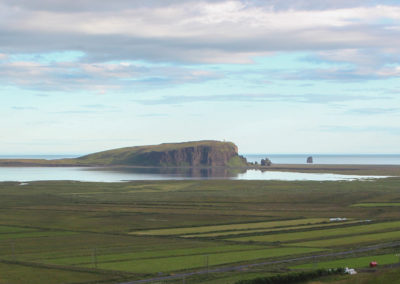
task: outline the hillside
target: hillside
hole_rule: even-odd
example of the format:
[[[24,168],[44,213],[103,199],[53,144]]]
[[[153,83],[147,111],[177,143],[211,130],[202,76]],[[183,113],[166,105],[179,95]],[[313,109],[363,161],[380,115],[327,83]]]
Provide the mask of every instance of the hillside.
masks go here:
[[[248,165],[246,159],[238,155],[238,148],[233,142],[225,142],[206,140],[204,141],[197,141],[178,143],[168,143],[157,145],[128,147],[110,150],[87,155],[73,159],[47,160],[0,160],[0,166],[115,166],[113,165],[132,166],[177,167],[244,167]]]
[[[140,146],[123,148],[101,152],[77,158],[81,162],[88,164],[107,165],[123,165],[146,166],[171,167],[197,167],[204,166],[208,167],[223,166],[247,166],[245,158],[238,156],[238,150],[236,145],[230,142],[210,141],[196,141],[194,142],[172,143],[148,146]]]

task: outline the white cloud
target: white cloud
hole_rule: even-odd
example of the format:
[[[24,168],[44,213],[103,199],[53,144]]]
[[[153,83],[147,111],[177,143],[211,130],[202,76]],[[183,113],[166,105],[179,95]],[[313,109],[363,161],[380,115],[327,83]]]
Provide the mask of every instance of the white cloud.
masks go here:
[[[20,7],[2,6],[5,11],[0,27],[0,35],[5,33],[10,40],[0,45],[0,49],[17,50],[21,52],[56,50],[75,50],[81,48],[91,57],[96,58],[105,57],[109,59],[142,59],[160,61],[170,61],[246,63],[251,62],[251,57],[264,55],[270,52],[284,50],[316,50],[355,49],[366,46],[384,48],[400,46],[400,37],[398,33],[400,14],[400,6],[359,6],[346,8],[315,10],[277,9],[270,5],[252,5],[248,2],[234,1],[187,2],[181,1],[173,1],[168,5],[163,5],[153,1],[153,5],[135,7],[119,10],[45,10],[28,10]]]

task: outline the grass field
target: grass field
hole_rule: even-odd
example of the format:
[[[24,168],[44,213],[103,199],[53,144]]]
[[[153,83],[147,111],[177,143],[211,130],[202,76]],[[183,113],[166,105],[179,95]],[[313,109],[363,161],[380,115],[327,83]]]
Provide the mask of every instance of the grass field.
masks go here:
[[[307,269],[324,268],[328,268],[326,269],[333,268],[343,267],[356,268],[363,268],[368,267],[371,261],[376,261],[380,265],[394,264],[399,262],[399,257],[392,253],[393,254],[376,255],[366,256],[360,257],[348,258],[337,260],[329,261],[325,261],[294,266],[290,268],[297,269]]]
[[[395,222],[384,222],[375,224],[353,225],[348,227],[340,228],[313,230],[301,232],[289,233],[275,234],[256,236],[228,239],[230,240],[237,241],[250,242],[248,241],[257,242],[291,242],[300,240],[313,239],[318,239],[330,237],[335,238],[346,235],[355,235],[359,237],[365,236],[359,234],[365,234],[375,232],[381,232],[387,230],[400,230],[400,221]],[[395,234],[400,232],[392,232]]]
[[[182,237],[188,238],[211,237],[220,237],[232,235],[248,234],[261,233],[268,233],[280,231],[284,231],[287,232],[299,230],[310,229],[323,228],[336,226],[346,224],[344,225],[355,224],[363,221],[357,220],[356,221],[336,222],[332,222],[327,224],[323,223],[311,225],[291,226],[287,226],[275,228],[267,229],[245,230],[236,230],[220,232],[212,233],[204,233],[188,235],[183,235]]]
[[[160,272],[166,274],[189,270],[203,269],[207,264],[211,267],[231,265],[333,252],[351,247],[378,243],[400,239],[400,213],[395,206],[375,207],[356,207],[351,205],[367,203],[400,203],[399,181],[398,177],[373,181],[320,182],[241,181],[221,180],[183,181],[142,181],[122,183],[42,182],[32,182],[24,186],[11,182],[0,183],[0,283],[59,283],[61,278],[70,283],[115,283],[155,276]],[[186,283],[231,283],[255,275],[260,276],[286,270],[288,263],[271,267],[263,267],[241,273],[237,272],[194,276]],[[328,222],[333,217],[347,218],[347,222]],[[29,275],[30,282],[25,282],[22,275]],[[388,253],[377,250],[375,254]],[[367,218],[373,222],[364,222]]]
[[[167,229],[132,232],[132,234],[143,235],[180,235],[197,233],[212,232],[229,231],[244,230],[258,228],[273,228],[280,227],[280,228],[289,226],[311,224],[315,224],[330,221],[326,218],[309,218],[311,219],[288,220],[261,222],[252,223],[236,224],[227,225],[209,226],[196,227]]]
[[[123,261],[114,261],[99,263],[97,267],[104,269],[142,273],[149,273],[168,272],[187,269],[200,268],[206,269],[207,264],[211,266],[260,259],[265,259],[291,255],[296,255],[320,251],[322,250],[311,248],[271,248],[269,249],[263,249],[243,251],[212,253],[208,253],[206,252],[199,254],[183,256],[172,256],[161,258],[142,259]],[[87,266],[93,266],[91,264]]]
[[[297,246],[316,247],[327,247],[344,246],[362,244],[369,243],[386,242],[390,241],[399,240],[400,236],[400,231],[396,231],[392,232],[380,233],[361,235],[354,235],[347,237],[336,238],[323,240],[318,240],[303,242],[294,243],[293,245]]]
[[[1,263],[0,261],[0,283],[3,284],[15,283],[20,284],[31,284],[54,283],[86,283],[90,282],[95,283],[102,280],[109,280],[110,283],[119,278],[111,275],[110,276],[100,275],[96,273],[82,272],[58,269],[38,267],[33,267],[24,265]]]
[[[400,202],[392,202],[380,203],[376,202],[378,203],[362,203],[351,205],[354,207],[396,207],[400,206]]]

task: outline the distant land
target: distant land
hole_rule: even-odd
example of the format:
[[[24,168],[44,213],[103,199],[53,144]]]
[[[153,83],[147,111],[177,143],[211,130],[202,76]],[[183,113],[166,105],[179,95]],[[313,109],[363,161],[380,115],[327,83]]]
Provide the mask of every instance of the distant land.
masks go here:
[[[128,147],[99,152],[75,158],[49,160],[43,159],[0,159],[0,166],[126,166],[149,167],[248,167],[247,159],[238,155],[238,148],[234,143],[210,140],[196,141],[177,143],[167,143],[156,145],[140,146]]]

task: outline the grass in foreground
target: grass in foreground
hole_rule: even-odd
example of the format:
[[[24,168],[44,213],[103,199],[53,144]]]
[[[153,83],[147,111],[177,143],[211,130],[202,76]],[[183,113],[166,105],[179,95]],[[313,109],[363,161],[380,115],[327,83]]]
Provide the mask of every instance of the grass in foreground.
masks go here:
[[[282,227],[298,225],[304,224],[315,224],[324,222],[328,222],[329,220],[325,218],[311,218],[309,219],[283,220],[279,221],[273,221],[252,223],[236,224],[225,225],[211,226],[195,227],[185,228],[178,228],[157,230],[153,230],[132,232],[131,234],[144,235],[179,235],[208,232],[223,231],[244,230],[248,229],[261,228],[267,228]]]
[[[392,254],[376,255],[367,256],[351,258],[346,258],[337,260],[325,261],[311,263],[300,265],[289,267],[295,269],[308,269],[323,268],[325,269],[341,267],[358,268],[363,268],[368,267],[371,261],[377,261],[379,266],[384,265],[398,263],[400,258],[393,253]]]
[[[74,283],[77,273],[85,273],[79,278],[91,280],[92,276],[105,283],[112,283],[111,274],[129,275],[130,279],[139,279],[145,277],[142,273],[149,272],[147,277],[156,276],[158,271],[172,273],[184,269],[202,269],[206,264],[206,254],[210,266],[257,262],[275,258],[291,258],[311,253],[320,254],[324,247],[345,250],[347,245],[360,246],[369,242],[376,244],[390,240],[400,240],[399,232],[385,232],[378,234],[368,230],[367,235],[343,236],[326,240],[321,234],[312,239],[315,245],[322,245],[310,248],[298,244],[304,240],[295,239],[292,246],[247,244],[224,240],[218,236],[207,238],[181,238],[181,232],[177,235],[133,235],[128,232],[177,230],[188,229],[197,233],[198,228],[207,228],[203,234],[247,232],[256,235],[266,232],[249,232],[253,230],[268,230],[270,234],[282,234],[282,238],[291,238],[292,230],[298,230],[309,234],[328,229],[316,230],[315,226],[331,225],[317,220],[333,217],[345,217],[349,220],[373,219],[374,224],[381,224],[385,221],[400,222],[400,211],[395,207],[350,207],[354,204],[377,202],[400,202],[399,177],[374,181],[330,182],[236,181],[220,180],[186,181],[141,181],[122,183],[34,182],[21,186],[17,183],[0,183],[0,260],[23,262],[28,261],[36,265],[38,271],[48,265],[54,265],[53,272]],[[7,279],[6,283],[21,283],[21,278],[11,266],[8,274],[0,274],[0,279]],[[219,283],[232,283],[233,278],[242,279],[240,272],[214,278]],[[93,274],[86,277],[87,269],[91,271],[97,262],[98,268],[109,269],[110,274]],[[42,283],[59,283],[50,274]],[[37,272],[28,270],[23,274],[34,279]],[[196,283],[194,278],[186,279],[186,283]],[[335,223],[339,226],[331,229],[343,230],[342,224]],[[276,222],[272,227],[266,228],[258,225],[269,226]],[[278,269],[286,269],[283,263]],[[262,270],[268,274],[275,271]]]
[[[382,203],[383,202],[379,203],[360,203],[352,205],[352,207],[396,207],[400,206],[400,204],[399,202],[393,203],[395,202],[388,202]]]
[[[98,267],[102,269],[142,273],[152,273],[167,272],[198,268],[206,268],[207,264],[211,266],[226,264],[231,264],[237,262],[249,261],[259,259],[265,259],[290,255],[296,255],[322,251],[320,249],[310,248],[273,248],[269,249],[233,252],[228,252],[196,255],[146,259],[127,261],[99,263]],[[93,266],[90,263],[88,267]]]
[[[325,223],[310,225],[293,226],[289,226],[267,229],[245,230],[236,230],[224,232],[209,233],[205,233],[188,235],[184,235],[181,237],[188,238],[192,238],[213,237],[219,237],[239,235],[243,234],[247,234],[270,233],[280,231],[284,231],[289,234],[291,231],[298,230],[310,229],[323,228],[335,226],[354,224],[360,223],[362,221],[356,220],[358,221],[337,222]]]
[[[319,240],[303,242],[295,243],[290,245],[296,246],[315,247],[327,247],[344,246],[362,244],[369,243],[373,243],[375,244],[380,242],[384,242],[398,240],[400,239],[400,231],[393,231],[395,232],[380,233],[361,235],[339,238],[323,240]]]
[[[93,273],[72,271],[49,268],[33,267],[23,265],[0,263],[0,284],[7,284],[11,283],[20,284],[32,284],[55,283],[82,283],[102,281],[106,280],[111,282],[121,278],[111,275],[99,274]]]
[[[372,224],[356,225],[348,227],[316,230],[301,232],[289,233],[275,234],[234,238],[228,240],[247,242],[251,241],[256,242],[286,242],[299,240],[312,239],[318,239],[330,237],[338,237],[346,235],[356,235],[358,239],[359,234],[384,231],[389,229],[393,230],[400,229],[400,221],[390,222]]]

